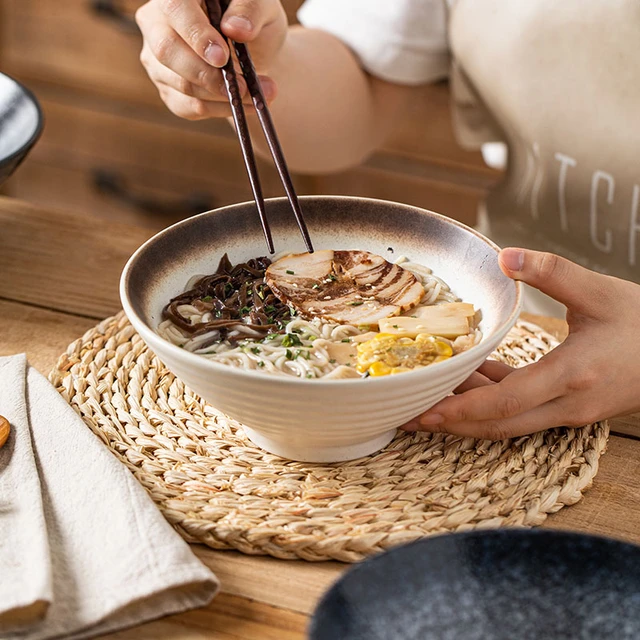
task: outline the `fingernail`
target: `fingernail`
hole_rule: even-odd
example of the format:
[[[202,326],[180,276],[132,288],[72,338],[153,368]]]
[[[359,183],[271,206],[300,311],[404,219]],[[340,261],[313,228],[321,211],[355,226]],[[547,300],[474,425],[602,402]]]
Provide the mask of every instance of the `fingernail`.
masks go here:
[[[503,264],[509,271],[516,272],[522,271],[524,264],[524,251],[519,249],[510,249],[512,248],[501,251],[500,258]]]
[[[227,58],[226,54],[224,50],[221,46],[216,43],[211,42],[206,48],[204,54],[205,58],[208,62],[214,66],[219,68],[223,66],[226,62]]]
[[[444,417],[440,414],[434,413],[432,414],[427,414],[422,416],[419,421],[422,426],[427,426],[436,425],[440,424],[444,422]]]
[[[248,18],[241,16],[231,16],[224,21],[226,26],[245,31],[253,31],[253,26],[251,22]]]

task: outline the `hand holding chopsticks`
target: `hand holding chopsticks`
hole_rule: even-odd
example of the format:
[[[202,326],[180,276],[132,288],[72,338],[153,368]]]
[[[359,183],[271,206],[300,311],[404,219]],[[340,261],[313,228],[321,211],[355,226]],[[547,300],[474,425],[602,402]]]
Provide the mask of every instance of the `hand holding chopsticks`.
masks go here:
[[[228,6],[227,0],[205,0],[206,8],[210,22],[223,36],[234,50],[244,77],[259,120],[301,233],[308,251],[313,253],[313,247],[293,184],[258,77],[247,48],[245,44],[231,41],[223,35],[220,26],[223,14]],[[268,223],[263,195],[247,122],[243,106],[232,56],[230,54],[227,62],[221,69],[246,167],[269,252],[275,253],[271,231]]]

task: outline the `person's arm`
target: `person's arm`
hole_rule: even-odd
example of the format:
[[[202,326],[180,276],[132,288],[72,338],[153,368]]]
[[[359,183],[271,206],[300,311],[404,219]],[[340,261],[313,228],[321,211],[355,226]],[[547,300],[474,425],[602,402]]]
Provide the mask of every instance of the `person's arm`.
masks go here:
[[[340,40],[327,32],[300,27],[291,27],[283,47],[268,72],[278,87],[278,97],[269,105],[289,164],[294,170],[310,173],[320,173],[339,170],[357,164],[379,146],[390,133],[400,114],[412,96],[415,88],[386,82],[365,73],[354,55]],[[263,143],[256,115],[251,114],[253,141]],[[263,153],[269,154],[265,144],[261,144]]]
[[[325,32],[299,27],[288,29],[285,14],[278,0],[233,0],[223,19],[222,28],[227,37],[249,44],[288,162],[293,170],[314,173],[334,171],[356,164],[378,146],[394,125],[395,116],[410,98],[414,89],[373,78],[364,72],[352,52],[337,38]],[[190,119],[229,117],[230,112],[219,68],[226,62],[229,51],[222,37],[209,23],[199,0],[151,0],[139,9],[136,17],[144,38],[141,60],[167,106],[177,115]],[[268,154],[254,113],[250,117],[254,143],[263,154]],[[242,81],[241,87],[247,104],[246,87]]]
[[[516,369],[502,363],[488,360],[456,391],[458,395],[448,397],[403,427],[409,431],[443,432],[460,436],[497,440],[517,437],[557,426],[577,427],[613,417],[626,415],[640,411],[640,400],[637,391],[640,385],[640,336],[637,329],[637,319],[640,315],[640,285],[591,271],[556,255],[510,247],[500,253],[500,266],[507,276],[527,283],[566,305],[569,336],[562,344],[535,363]]]

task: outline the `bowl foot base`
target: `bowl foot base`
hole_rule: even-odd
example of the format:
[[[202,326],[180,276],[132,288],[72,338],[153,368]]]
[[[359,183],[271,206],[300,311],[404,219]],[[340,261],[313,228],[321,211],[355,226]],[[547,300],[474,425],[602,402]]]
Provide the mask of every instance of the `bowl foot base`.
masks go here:
[[[375,438],[364,442],[345,446],[329,447],[314,447],[285,443],[265,437],[247,426],[243,426],[246,435],[254,444],[267,451],[278,456],[296,461],[325,463],[351,460],[369,455],[383,448],[392,440],[396,433],[396,429],[390,430]]]

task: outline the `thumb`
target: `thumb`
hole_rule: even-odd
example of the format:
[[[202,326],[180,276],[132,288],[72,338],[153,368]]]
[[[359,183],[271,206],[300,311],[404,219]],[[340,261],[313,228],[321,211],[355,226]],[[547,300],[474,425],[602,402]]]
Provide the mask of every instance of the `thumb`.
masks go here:
[[[254,40],[259,34],[262,28],[269,20],[269,5],[272,4],[256,0],[233,0],[224,15],[221,26],[224,33],[230,38],[239,42],[249,42]]]
[[[601,281],[605,276],[591,271],[555,254],[515,248],[506,248],[501,251],[499,257],[499,263],[502,270],[508,277],[524,282],[571,308],[578,311],[593,309],[594,298],[598,299],[597,290],[601,288]]]

